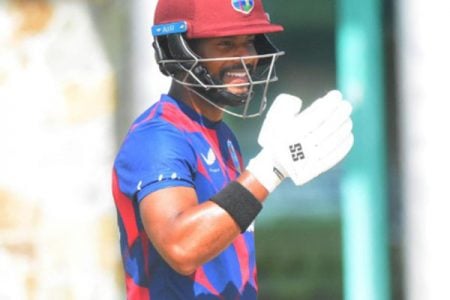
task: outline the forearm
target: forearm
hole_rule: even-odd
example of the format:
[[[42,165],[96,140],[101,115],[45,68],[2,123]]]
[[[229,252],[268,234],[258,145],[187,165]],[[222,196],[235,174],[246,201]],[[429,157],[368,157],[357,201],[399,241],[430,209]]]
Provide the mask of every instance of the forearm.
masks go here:
[[[170,230],[167,230],[166,235],[160,243],[156,243],[159,251],[165,259],[174,269],[183,274],[187,275],[192,273],[201,265],[212,259],[225,249],[240,234],[240,229],[231,217],[221,208],[212,202],[208,201],[204,203],[187,209],[174,219],[170,226]]]
[[[221,207],[212,201],[207,201],[201,204],[192,204],[183,208],[182,212],[174,215],[162,230],[157,226],[146,228],[150,238],[160,253],[169,264],[178,272],[187,275],[195,271],[198,267],[214,258],[230,245],[236,237],[240,234],[242,230],[230,214]],[[253,194],[256,199],[262,203],[267,196],[269,194],[249,172],[244,172],[236,181]]]
[[[263,203],[269,194],[269,192],[252,174],[248,171],[244,171],[237,179],[236,181],[238,182],[253,194],[256,199],[260,202]]]

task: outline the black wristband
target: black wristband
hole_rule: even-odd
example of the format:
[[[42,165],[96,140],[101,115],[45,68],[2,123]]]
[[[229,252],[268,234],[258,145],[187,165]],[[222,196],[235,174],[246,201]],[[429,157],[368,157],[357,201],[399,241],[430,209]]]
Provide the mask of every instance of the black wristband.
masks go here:
[[[254,195],[250,192],[238,182],[234,181],[230,183],[222,190],[211,198],[210,200],[214,202],[225,210],[231,216],[241,229],[241,233],[245,232],[261,210],[263,205],[256,199]]]

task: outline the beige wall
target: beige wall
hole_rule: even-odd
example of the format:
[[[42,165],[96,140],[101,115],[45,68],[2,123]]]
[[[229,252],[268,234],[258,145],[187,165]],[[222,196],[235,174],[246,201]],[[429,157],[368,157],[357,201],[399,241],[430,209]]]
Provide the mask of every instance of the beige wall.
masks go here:
[[[0,299],[121,299],[122,280],[117,239],[116,218],[110,191],[110,170],[115,151],[114,120],[117,86],[116,79],[117,75],[104,50],[93,24],[85,1],[3,0],[0,4]]]

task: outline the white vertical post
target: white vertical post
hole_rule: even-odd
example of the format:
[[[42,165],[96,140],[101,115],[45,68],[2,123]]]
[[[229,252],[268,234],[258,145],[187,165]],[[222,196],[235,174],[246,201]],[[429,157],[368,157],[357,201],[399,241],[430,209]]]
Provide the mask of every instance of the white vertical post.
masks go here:
[[[405,235],[404,239],[405,261],[405,290],[406,300],[433,300],[450,299],[450,286],[448,282],[448,270],[450,270],[450,194],[448,174],[450,167],[450,96],[447,90],[450,84],[450,40],[448,31],[450,27],[450,5],[448,1],[434,0],[399,0],[397,8],[397,27],[399,82],[399,104],[401,136],[401,151],[400,155],[402,167]]]
[[[127,13],[126,17],[128,21],[122,47],[122,51],[120,59],[123,67],[118,75],[119,79],[119,101],[116,114],[116,123],[118,139],[119,144],[121,142],[129,127],[131,122],[141,113],[152,104],[159,100],[160,94],[168,91],[170,83],[170,79],[164,76],[159,72],[159,68],[154,59],[154,51],[152,45],[153,39],[151,33],[151,27],[153,23],[153,18],[157,0],[131,0],[127,7]]]
[[[151,33],[151,27],[153,23],[153,16],[157,0],[132,0],[130,4],[129,18],[130,22],[129,31],[129,44],[128,53],[124,53],[126,59],[130,65],[127,66],[129,75],[124,80],[129,80],[128,85],[129,89],[123,106],[128,112],[129,117],[133,119],[145,109],[158,100],[161,93],[165,93],[168,91],[170,80],[161,74],[154,58],[154,53],[152,45],[153,39]]]

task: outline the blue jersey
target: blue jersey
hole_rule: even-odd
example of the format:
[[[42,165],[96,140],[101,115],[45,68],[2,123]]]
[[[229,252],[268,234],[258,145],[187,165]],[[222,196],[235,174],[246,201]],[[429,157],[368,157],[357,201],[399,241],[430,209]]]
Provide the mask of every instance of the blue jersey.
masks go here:
[[[118,215],[118,224],[120,231],[121,252],[125,271],[127,299],[151,299],[162,300],[183,299],[256,299],[257,290],[256,267],[254,248],[254,233],[251,226],[248,231],[238,236],[229,247],[216,257],[199,268],[191,276],[183,276],[175,271],[165,262],[147,237],[139,216],[139,203],[143,198],[151,193],[166,187],[191,187],[195,189],[199,203],[205,202],[238,176],[243,165],[240,149],[234,134],[224,122],[212,122],[203,117],[183,103],[163,94],[160,100],[141,115],[133,124],[119,151],[115,161],[113,175],[113,192]]]

